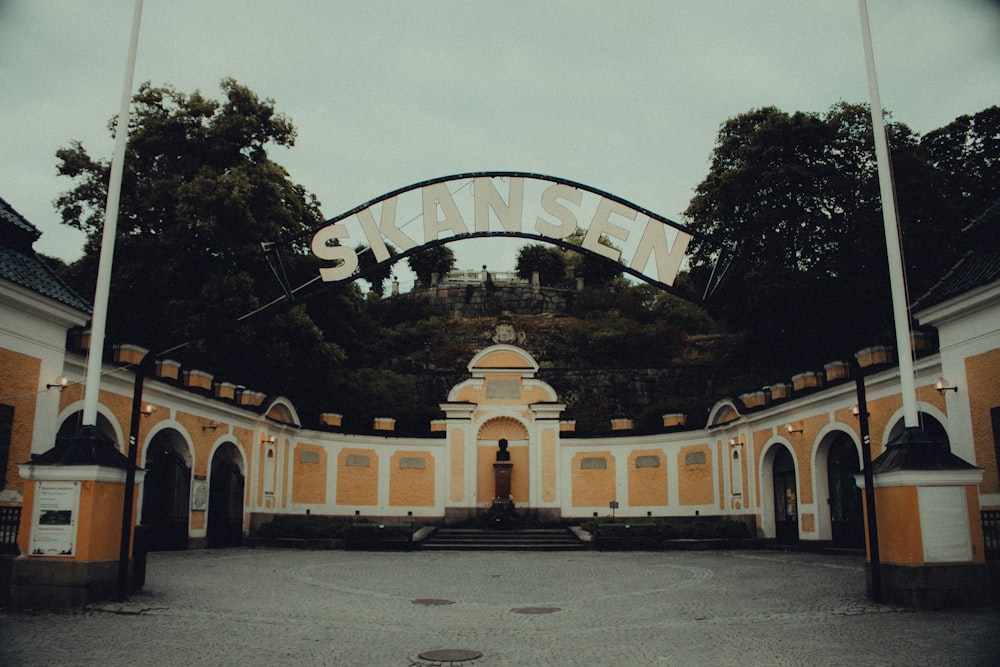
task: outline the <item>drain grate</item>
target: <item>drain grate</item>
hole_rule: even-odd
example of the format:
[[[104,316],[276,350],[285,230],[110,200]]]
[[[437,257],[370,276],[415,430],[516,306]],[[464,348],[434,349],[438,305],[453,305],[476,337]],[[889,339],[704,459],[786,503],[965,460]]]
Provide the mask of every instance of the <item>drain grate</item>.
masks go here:
[[[475,660],[483,656],[482,652],[473,650],[463,649],[435,649],[420,653],[418,657],[423,660],[439,662],[458,662]]]
[[[522,608],[515,608],[511,610],[513,613],[524,614],[547,614],[561,611],[561,609],[556,607],[524,607]]]

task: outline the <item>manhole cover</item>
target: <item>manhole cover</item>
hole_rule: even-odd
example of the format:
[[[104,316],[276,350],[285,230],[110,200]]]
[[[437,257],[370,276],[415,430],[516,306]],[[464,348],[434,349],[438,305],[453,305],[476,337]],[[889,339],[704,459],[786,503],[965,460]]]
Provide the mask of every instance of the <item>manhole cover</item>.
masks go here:
[[[525,607],[523,608],[517,608],[510,610],[514,613],[525,614],[546,614],[561,611],[561,609],[556,607]]]
[[[418,655],[419,659],[442,662],[457,662],[477,659],[483,656],[482,652],[473,650],[461,649],[436,649],[423,652]]]
[[[454,604],[454,601],[447,600],[443,599],[416,599],[412,601],[415,604],[427,606],[432,606],[447,605]]]

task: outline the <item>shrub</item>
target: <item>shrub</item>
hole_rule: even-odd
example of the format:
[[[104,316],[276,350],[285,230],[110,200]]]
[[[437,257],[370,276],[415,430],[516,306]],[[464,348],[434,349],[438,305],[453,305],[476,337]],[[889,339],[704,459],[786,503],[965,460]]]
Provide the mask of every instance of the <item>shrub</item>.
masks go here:
[[[346,534],[352,524],[352,520],[336,517],[304,515],[275,515],[271,522],[261,525],[255,532],[255,537],[274,538],[313,539],[328,539],[342,537]]]

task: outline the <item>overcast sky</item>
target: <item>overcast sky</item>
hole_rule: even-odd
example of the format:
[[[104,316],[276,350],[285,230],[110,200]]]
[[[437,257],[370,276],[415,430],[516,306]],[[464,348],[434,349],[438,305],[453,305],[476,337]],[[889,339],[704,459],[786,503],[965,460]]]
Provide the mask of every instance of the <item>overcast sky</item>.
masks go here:
[[[387,192],[423,180],[467,171],[518,170],[565,178],[603,190],[679,222],[697,184],[706,176],[717,131],[725,119],[770,104],[787,111],[824,111],[839,101],[869,101],[857,0],[663,0],[643,2],[552,2],[508,0],[488,2],[338,2],[330,0],[146,0],[143,9],[135,79],[220,98],[219,81],[230,76],[276,104],[300,130],[295,148],[273,150],[270,156],[319,199],[327,219]],[[0,0],[0,195],[44,233],[35,250],[72,261],[82,253],[82,236],[61,225],[51,202],[72,183],[55,175],[55,150],[79,139],[94,157],[109,158],[114,148],[106,123],[118,113],[134,0]],[[1000,102],[1000,4],[994,0],[869,0],[883,107],[921,134]],[[513,269],[513,249],[493,239],[453,243],[461,268]]]

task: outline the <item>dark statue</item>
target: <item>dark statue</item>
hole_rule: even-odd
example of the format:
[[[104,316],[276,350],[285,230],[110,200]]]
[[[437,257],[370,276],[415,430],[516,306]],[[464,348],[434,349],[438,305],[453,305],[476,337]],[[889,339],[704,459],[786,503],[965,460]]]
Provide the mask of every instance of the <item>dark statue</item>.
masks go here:
[[[510,454],[507,450],[508,446],[508,441],[505,439],[500,439],[498,445],[499,449],[496,453],[496,461],[503,462],[510,461]]]

